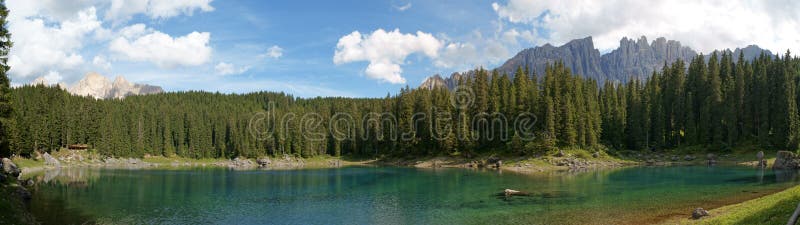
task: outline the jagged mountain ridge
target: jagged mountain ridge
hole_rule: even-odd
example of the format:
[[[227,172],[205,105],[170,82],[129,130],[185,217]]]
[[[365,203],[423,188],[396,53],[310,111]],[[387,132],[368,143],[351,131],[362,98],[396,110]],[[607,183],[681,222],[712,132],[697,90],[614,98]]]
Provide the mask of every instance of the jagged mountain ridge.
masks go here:
[[[163,93],[162,87],[145,84],[132,83],[128,81],[122,76],[117,76],[112,83],[107,77],[91,72],[86,74],[83,78],[71,86],[61,83],[57,85],[74,95],[85,96],[90,96],[99,99],[109,99],[114,98],[119,99],[133,95],[142,95],[146,94]],[[38,77],[30,84],[35,85],[46,85],[50,83],[43,77]]]
[[[697,56],[697,52],[686,46],[682,46],[679,42],[660,37],[649,43],[644,36],[636,40],[625,37],[621,39],[619,47],[605,54],[601,54],[594,46],[592,36],[573,40],[561,46],[557,47],[548,44],[523,50],[518,53],[496,69],[501,73],[506,73],[513,77],[514,73],[518,67],[529,66],[537,74],[543,74],[547,65],[560,60],[574,73],[597,80],[601,83],[607,80],[625,82],[631,79],[643,79],[649,77],[653,71],[662,68],[665,62],[673,62],[679,59],[688,61]],[[437,74],[426,79],[419,88],[430,88],[443,85],[452,89],[462,77],[474,75],[474,70],[465,72],[455,73],[447,78],[443,78]],[[762,49],[755,45],[750,45],[744,48],[737,48],[732,51],[728,49],[721,51],[732,52],[736,58],[742,52],[745,58],[749,60],[759,56],[763,50],[766,54],[773,55],[770,51]]]

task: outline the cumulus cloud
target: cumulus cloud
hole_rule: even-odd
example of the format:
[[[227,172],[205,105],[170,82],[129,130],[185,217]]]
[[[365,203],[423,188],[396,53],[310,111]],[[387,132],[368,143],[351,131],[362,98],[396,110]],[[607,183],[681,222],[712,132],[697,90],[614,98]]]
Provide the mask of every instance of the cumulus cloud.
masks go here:
[[[400,67],[408,56],[415,53],[420,53],[430,58],[437,58],[439,51],[444,44],[431,34],[419,31],[415,34],[407,33],[401,33],[398,29],[388,32],[382,29],[378,29],[370,34],[363,35],[359,32],[355,31],[339,39],[333,59],[334,63],[338,65],[346,63],[361,61],[368,61],[369,63],[365,71],[367,77],[378,80],[398,84],[407,82],[402,76],[402,68]]]
[[[191,16],[195,11],[208,12],[215,10],[210,4],[212,0],[113,0],[105,16],[108,19],[115,21],[122,21],[129,20],[134,14],[144,14],[153,19],[164,19],[181,15],[187,15]]]
[[[217,74],[222,75],[227,75],[240,74],[245,72],[250,69],[246,66],[242,67],[236,67],[235,65],[228,63],[223,62],[219,62],[214,68]]]
[[[79,0],[70,1],[50,0],[7,0],[7,6],[11,12],[8,18],[8,27],[13,36],[14,45],[9,53],[10,77],[18,83],[27,83],[35,77],[46,76],[69,82],[76,80],[88,70],[111,70],[111,62],[107,56],[112,52],[115,60],[150,61],[162,67],[169,67],[177,65],[197,65],[207,61],[211,53],[208,41],[211,34],[196,32],[180,37],[172,37],[147,27],[143,24],[136,24],[119,29],[104,26],[110,20],[115,23],[124,22],[135,14],[143,14],[152,19],[164,19],[182,15],[189,15],[198,11],[205,12],[215,10],[210,5],[211,0],[150,1],[146,0],[127,1]],[[98,12],[105,12],[107,21],[103,21],[98,18]],[[109,49],[86,48],[89,46],[109,46]],[[95,57],[85,59],[86,50]],[[151,43],[158,47],[141,47]],[[160,50],[171,53],[164,55]]]
[[[12,68],[10,72],[12,78],[28,79],[32,76],[39,75],[49,71],[56,71],[75,68],[85,62],[79,52],[83,45],[83,41],[86,36],[98,29],[101,25],[96,16],[96,10],[94,6],[78,12],[70,19],[60,22],[49,22],[37,17],[11,17],[8,24],[9,30],[13,35],[14,45],[9,54],[9,64]]]
[[[110,70],[112,67],[111,63],[106,60],[103,56],[98,56],[100,55],[93,57],[92,63],[95,67],[100,68],[104,70]]]
[[[261,57],[269,57],[275,59],[277,59],[283,56],[283,49],[280,47],[276,45],[274,45],[269,48],[268,48],[266,53],[262,54]]]
[[[657,37],[662,36],[679,41],[701,51],[706,52],[716,49],[730,48],[754,44],[778,52],[791,48],[797,53],[800,43],[800,13],[800,3],[793,1],[693,1],[689,0],[675,1],[640,1],[636,0],[602,1],[581,0],[571,1],[510,0],[506,3],[493,3],[492,7],[501,19],[510,23],[530,25],[535,29],[547,30],[548,35],[536,35],[554,44],[562,44],[572,39],[592,35],[598,49],[605,50],[616,48],[621,37],[635,37],[642,36]]]
[[[127,60],[145,62],[150,62],[162,68],[171,68],[177,66],[194,66],[203,64],[209,61],[212,53],[212,49],[209,45],[210,33],[206,32],[192,32],[184,36],[176,37],[157,31],[146,29],[143,25],[137,24],[122,29],[122,35],[112,41],[109,46],[109,50]]]

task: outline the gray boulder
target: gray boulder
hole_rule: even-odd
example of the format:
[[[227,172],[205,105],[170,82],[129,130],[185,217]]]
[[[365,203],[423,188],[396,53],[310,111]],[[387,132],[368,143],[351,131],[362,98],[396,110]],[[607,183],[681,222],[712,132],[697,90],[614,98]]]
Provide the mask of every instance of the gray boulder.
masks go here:
[[[776,158],[772,168],[775,169],[796,169],[798,168],[800,164],[800,160],[797,155],[791,152],[787,151],[778,151],[776,155]]]
[[[6,158],[2,158],[2,165],[3,173],[4,173],[13,177],[18,177],[21,171],[20,170],[10,159]]]
[[[692,218],[694,219],[698,219],[709,215],[708,211],[707,211],[702,208],[697,208],[693,210],[692,214]]]
[[[241,168],[245,168],[252,167],[256,166],[251,161],[245,158],[241,157],[236,157],[238,158],[233,159],[230,164],[230,167]]]
[[[56,167],[61,167],[61,163],[55,158],[48,153],[44,153],[42,157],[43,157],[45,161],[45,165]]]

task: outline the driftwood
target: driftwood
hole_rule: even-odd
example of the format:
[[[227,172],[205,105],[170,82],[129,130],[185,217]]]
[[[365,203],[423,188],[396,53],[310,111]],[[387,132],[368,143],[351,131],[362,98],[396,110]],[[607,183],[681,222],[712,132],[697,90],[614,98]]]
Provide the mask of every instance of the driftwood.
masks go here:
[[[798,204],[798,205],[791,217],[789,219],[787,223],[787,225],[795,225],[797,221],[799,216],[800,216],[800,204]]]
[[[526,192],[519,191],[511,189],[505,189],[503,193],[502,193],[505,197],[518,196],[529,196],[530,194]]]

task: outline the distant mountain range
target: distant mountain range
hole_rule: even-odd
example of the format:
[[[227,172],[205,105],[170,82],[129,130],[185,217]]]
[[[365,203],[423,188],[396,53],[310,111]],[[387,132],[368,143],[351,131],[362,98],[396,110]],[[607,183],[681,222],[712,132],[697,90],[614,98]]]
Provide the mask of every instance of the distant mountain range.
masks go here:
[[[73,95],[86,96],[90,96],[99,99],[110,99],[114,98],[119,99],[133,95],[142,95],[147,94],[162,93],[163,89],[158,86],[143,84],[132,83],[128,81],[122,76],[117,76],[112,83],[107,77],[91,72],[86,74],[83,78],[73,85],[69,86],[63,83],[56,84],[61,88],[66,90]],[[43,84],[44,85],[48,85],[49,83],[44,77],[39,77],[32,82],[33,85]]]
[[[576,39],[558,47],[548,44],[523,50],[496,69],[501,73],[506,73],[513,77],[514,73],[519,66],[523,67],[529,66],[536,74],[543,75],[547,65],[560,60],[575,73],[597,80],[601,83],[607,80],[625,82],[631,79],[643,79],[649,77],[654,70],[660,70],[665,62],[670,63],[679,59],[687,62],[699,54],[687,46],[682,46],[680,42],[666,39],[662,37],[648,43],[646,37],[641,37],[637,40],[622,37],[618,48],[602,55],[594,46],[592,36],[581,39]],[[449,77],[445,78],[437,74],[428,78],[421,84],[419,88],[430,88],[441,86],[452,88],[456,86],[459,80],[465,77],[474,75],[475,70],[459,73],[454,73]],[[755,45],[751,45],[744,48],[736,48],[732,52],[736,58],[742,51],[746,59],[750,60],[760,55],[762,51],[772,55],[768,50],[764,50]]]

